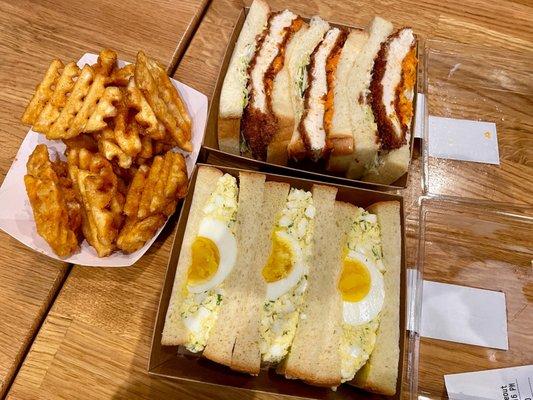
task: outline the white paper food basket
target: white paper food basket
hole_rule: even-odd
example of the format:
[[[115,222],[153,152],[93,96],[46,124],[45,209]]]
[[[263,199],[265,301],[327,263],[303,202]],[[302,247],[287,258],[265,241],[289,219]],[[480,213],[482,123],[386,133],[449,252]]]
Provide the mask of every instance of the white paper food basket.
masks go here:
[[[37,133],[30,129],[25,137],[0,189],[0,228],[17,240],[34,250],[55,259],[74,264],[87,266],[125,267],[134,264],[149,248],[161,232],[162,228],[142,248],[131,254],[125,254],[119,251],[102,258],[98,257],[96,252],[84,239],[78,252],[67,258],[59,258],[45,241],[37,232],[31,207],[25,190],[24,177],[28,158],[38,144],[46,144],[53,159],[57,153],[64,160],[65,145],[60,141],[48,141],[45,136]],[[205,95],[194,89],[175,80],[171,79],[186,104],[192,120],[192,145],[194,150],[190,153],[180,152],[185,156],[188,174],[190,176],[198,157],[202,142],[207,118],[208,99]],[[77,63],[80,68],[87,64],[91,65],[97,62],[97,54],[86,53]],[[129,63],[119,60],[118,63],[121,67]]]

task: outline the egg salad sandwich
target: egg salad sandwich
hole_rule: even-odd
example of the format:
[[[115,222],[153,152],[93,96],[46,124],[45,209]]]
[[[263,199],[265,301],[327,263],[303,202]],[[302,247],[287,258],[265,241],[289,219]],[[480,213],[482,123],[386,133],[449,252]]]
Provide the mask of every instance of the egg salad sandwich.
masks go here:
[[[313,264],[309,272],[307,290],[305,294],[300,319],[289,354],[279,369],[286,377],[300,379],[314,385],[334,387],[348,381],[354,385],[376,393],[391,395],[396,392],[399,357],[399,289],[401,256],[399,206],[397,202],[376,203],[366,211],[351,204],[335,201],[335,190],[330,188],[318,188],[312,192],[315,199],[322,190],[327,197],[320,210],[317,203],[316,226],[321,225],[323,229],[315,231],[314,240]]]
[[[288,184],[276,182],[265,182],[264,174],[241,172],[239,176],[239,194],[237,218],[237,234],[239,250],[235,266],[228,279],[220,312],[203,353],[204,357],[239,371],[255,375],[259,373],[261,362],[261,346],[260,341],[261,319],[264,302],[269,291],[267,283],[261,273],[264,265],[269,258],[272,227],[285,206],[289,188]]]
[[[222,304],[220,323],[215,325],[212,337],[203,355],[208,358],[236,370],[254,375],[258,374],[261,368],[274,366],[286,356],[294,337],[299,319],[300,309],[306,288],[311,253],[312,237],[314,229],[314,219],[316,212],[310,192],[290,188],[288,184],[276,182],[264,182],[264,174],[249,175],[253,181],[263,180],[263,192],[262,205],[253,222],[256,227],[256,235],[248,237],[249,247],[247,251],[243,249],[243,269],[238,277],[239,261],[232,277],[234,297],[228,288],[228,300]],[[245,206],[244,200],[238,207],[249,207],[251,213],[262,203],[258,192]],[[241,194],[243,190],[243,181],[241,177]]]
[[[261,313],[260,339],[261,361],[263,366],[275,366],[286,356],[294,338],[300,315],[300,311],[307,285],[307,278],[312,251],[312,241],[314,230],[314,220],[316,212],[312,195],[309,191],[291,188],[285,205],[272,230],[270,248],[270,254],[261,272],[267,286],[266,296]]]
[[[393,182],[402,176],[407,171],[410,159],[411,122],[413,117],[413,107],[414,87],[416,83],[416,76],[417,62],[414,35],[411,28],[403,28],[391,35],[382,45],[374,65],[374,71],[370,87],[372,95],[372,108],[378,128],[379,136],[380,150],[374,162],[365,172],[362,179],[368,181],[387,184]]]
[[[248,98],[248,75],[247,71],[258,44],[256,37],[261,34],[266,27],[270,11],[269,5],[263,0],[254,0],[252,3],[231,57],[220,95],[218,123],[218,138],[219,148],[227,153],[239,154],[240,132],[240,124],[244,108]]]
[[[200,352],[205,348],[214,324],[217,319],[225,293],[226,279],[236,265],[237,255],[236,222],[238,189],[236,179],[232,176],[212,167],[200,167],[198,172],[196,185],[188,222],[184,236],[173,287],[162,336],[162,345],[182,345],[192,352]]]
[[[296,129],[296,133],[292,138],[288,148],[289,157],[296,160],[307,158],[316,161],[325,156],[330,151],[330,145],[328,141],[328,136],[333,110],[335,75],[341,52],[348,35],[348,31],[334,27],[327,31],[323,39],[314,49],[307,67],[307,83],[303,96],[304,108]]]

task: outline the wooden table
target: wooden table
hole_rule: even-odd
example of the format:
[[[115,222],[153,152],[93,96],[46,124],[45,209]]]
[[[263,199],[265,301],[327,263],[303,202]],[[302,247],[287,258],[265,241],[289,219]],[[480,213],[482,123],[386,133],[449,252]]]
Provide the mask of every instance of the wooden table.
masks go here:
[[[152,378],[146,372],[152,330],[160,291],[173,236],[172,228],[175,224],[171,223],[143,258],[134,267],[123,269],[73,267],[36,338],[8,395],[8,399],[46,399],[69,398],[120,399],[161,399],[165,398],[214,399],[240,398],[251,399],[271,399],[277,397],[231,389]],[[364,23],[376,14],[384,15],[396,24],[409,24],[422,36],[486,46],[502,50],[510,47],[520,50],[531,48],[532,30],[528,23],[533,9],[524,1],[505,1],[487,3],[478,1],[450,1],[430,0],[416,6],[408,1],[352,1],[334,3],[295,1],[290,2],[291,9],[306,15],[317,13],[327,19],[353,24]],[[176,72],[175,78],[211,96],[226,45],[241,6],[241,1],[214,0],[207,12],[183,59]],[[407,206],[408,266],[415,261],[418,198],[422,192],[419,156],[412,165],[410,187],[404,192]],[[133,42],[132,52],[138,47],[143,47],[162,60],[169,60],[152,51],[171,36],[168,32],[156,38],[146,35],[151,40]],[[93,41],[84,42],[76,32],[68,36],[71,40],[75,37],[83,48],[90,46]],[[273,9],[287,7],[287,2],[270,0]],[[10,133],[19,129],[21,136],[25,131],[14,121]],[[16,100],[21,108],[26,96]],[[191,1],[181,0],[186,10]],[[165,19],[157,17],[158,24]],[[417,18],[411,17],[414,10]]]
[[[178,1],[154,2],[143,2],[142,9],[131,9],[139,2],[128,0],[119,2],[95,1],[18,1],[1,0],[0,5],[0,112],[2,123],[0,127],[0,182],[4,178],[28,129],[20,123],[20,117],[35,87],[52,59],[76,60],[86,52],[97,52],[105,46],[116,49],[122,59],[133,60],[139,48],[147,49],[151,55],[166,62],[170,61],[179,39],[196,12],[200,0],[192,1],[183,4]],[[31,251],[4,233],[0,231],[0,398],[6,392],[31,342],[71,267],[65,263],[55,261]]]

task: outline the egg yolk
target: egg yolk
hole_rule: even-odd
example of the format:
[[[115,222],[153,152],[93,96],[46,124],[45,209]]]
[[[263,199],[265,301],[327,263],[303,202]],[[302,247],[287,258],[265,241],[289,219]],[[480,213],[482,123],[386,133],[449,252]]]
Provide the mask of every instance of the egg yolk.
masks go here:
[[[217,271],[220,260],[220,254],[217,245],[210,239],[203,237],[197,237],[191,246],[192,254],[192,261],[188,273],[188,283],[195,284],[206,281],[213,277]]]
[[[292,267],[292,262],[293,256],[290,244],[282,240],[276,235],[273,236],[272,250],[268,260],[262,271],[263,277],[267,283],[270,283],[278,281],[286,277],[289,273]]]
[[[370,290],[371,278],[368,270],[364,263],[358,260],[349,259],[345,259],[340,279],[338,284],[338,288],[344,301],[351,302],[357,302],[366,297]]]

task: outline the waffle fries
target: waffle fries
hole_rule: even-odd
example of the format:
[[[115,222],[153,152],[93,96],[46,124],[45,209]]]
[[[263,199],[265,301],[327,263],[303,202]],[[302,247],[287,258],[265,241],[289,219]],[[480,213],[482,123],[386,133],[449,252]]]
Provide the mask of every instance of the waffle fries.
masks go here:
[[[133,178],[129,188],[124,207],[124,213],[127,219],[117,241],[118,247],[125,252],[132,252],[140,248],[163,225],[169,215],[174,213],[178,199],[185,196],[187,187],[187,178],[184,157],[180,154],[169,151],[163,156],[156,156],[150,168],[145,165],[140,167]]]
[[[176,146],[191,151],[191,120],[182,99],[160,65],[139,51],[137,63],[118,68],[117,53],[107,49],[100,52],[97,63],[80,68],[74,63],[63,64],[60,60],[53,60],[22,116],[22,122],[33,125],[33,130],[52,140],[62,140],[66,146],[67,162],[51,162],[45,145],[39,145],[30,158],[25,183],[36,221],[38,233],[45,238],[57,255],[66,257],[78,249],[78,237],[82,234],[101,258],[118,249],[130,253],[140,248],[151,238],[175,210],[177,201],[185,195],[188,181],[184,157],[170,150]]]
[[[80,210],[80,205],[74,194],[70,180],[66,176],[66,170],[63,162],[52,163],[49,158],[48,151],[45,145],[38,145],[29,158],[27,165],[28,174],[24,178],[26,189],[33,211],[38,233],[44,238],[58,256],[63,257],[68,256],[78,249],[78,233],[81,221]]]

